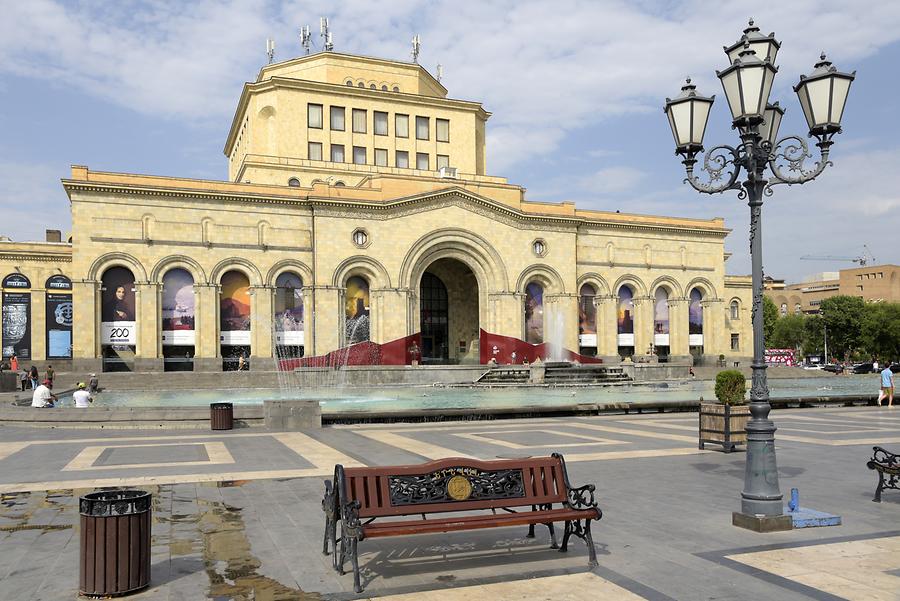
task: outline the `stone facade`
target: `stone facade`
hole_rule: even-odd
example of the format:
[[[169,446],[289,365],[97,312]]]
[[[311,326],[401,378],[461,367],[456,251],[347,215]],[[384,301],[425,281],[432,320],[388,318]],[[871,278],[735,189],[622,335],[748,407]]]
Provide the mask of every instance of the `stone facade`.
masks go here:
[[[127,268],[133,275],[135,337],[119,355],[135,370],[163,370],[163,279],[171,269],[184,269],[193,278],[193,369],[222,370],[223,274],[237,270],[249,283],[249,358],[252,369],[272,369],[278,276],[290,272],[302,281],[304,354],[321,355],[348,344],[348,280],[361,277],[368,285],[366,315],[369,339],[382,343],[424,330],[440,330],[430,341],[449,363],[478,361],[478,330],[526,339],[526,309],[542,329],[541,338],[579,350],[579,308],[594,307],[596,340],[582,339],[583,351],[617,361],[620,351],[640,357],[661,340],[653,312],[661,301],[668,308],[668,356],[741,359],[751,354],[749,277],[726,276],[724,241],[729,232],[721,218],[704,220],[579,210],[572,203],[526,202],[524,189],[484,174],[484,124],[489,116],[479,104],[446,99],[446,90],[419,65],[325,53],[264,67],[257,82],[246,84],[225,149],[231,182],[97,172],[77,165],[63,183],[71,202],[73,237],[71,245],[34,244],[26,261],[25,245],[8,242],[10,253],[0,252],[0,272],[26,271],[34,284],[54,269],[72,278],[75,321],[73,360],[77,369],[100,369],[103,355],[103,276],[113,267]],[[324,145],[365,146],[367,165],[311,160],[305,151],[314,137]],[[430,154],[429,170],[398,167],[389,153],[389,166],[374,165],[372,152],[381,145]],[[617,310],[623,285],[634,297],[626,321],[633,324],[633,342],[623,345],[617,330]],[[346,109],[345,132],[329,131],[328,108],[338,103]],[[703,315],[702,349],[689,332],[689,306]],[[426,303],[423,277],[444,295],[443,310]],[[396,138],[393,118],[402,111],[410,116],[409,139]],[[366,135],[352,133],[352,108],[367,111]],[[415,140],[415,116],[428,115],[431,140]],[[308,104],[323,105],[323,129],[309,128]],[[373,134],[374,111],[388,114],[388,136]],[[447,118],[451,143],[435,140],[437,118]],[[447,155],[456,171],[437,172],[433,158]],[[542,304],[536,306],[526,291],[531,283],[540,285]],[[35,359],[43,359],[41,345],[34,344]]]

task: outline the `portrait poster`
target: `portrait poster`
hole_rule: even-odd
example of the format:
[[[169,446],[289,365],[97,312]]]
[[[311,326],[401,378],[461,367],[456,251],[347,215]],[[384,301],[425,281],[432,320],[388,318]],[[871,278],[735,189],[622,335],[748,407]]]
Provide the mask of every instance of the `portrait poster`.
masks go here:
[[[618,296],[617,317],[617,336],[618,346],[634,346],[634,326],[633,321],[634,309],[633,290],[627,286],[622,286],[619,290]]]
[[[162,345],[167,346],[191,346],[195,344],[195,296],[193,287],[194,283],[193,277],[187,270],[179,268],[170,269],[163,277],[162,298]]]
[[[596,319],[597,315],[597,310],[594,304],[594,298],[596,291],[592,286],[585,284],[580,288],[579,305],[579,346],[586,347],[595,347],[597,343]]]
[[[221,281],[220,316],[220,342],[224,345],[249,345],[251,341],[250,333],[251,305],[249,281],[246,275],[233,269],[223,275]]]
[[[702,297],[700,290],[695,288],[690,292],[689,299],[689,308],[688,312],[689,320],[689,346],[703,346],[703,308],[701,303]]]
[[[101,344],[132,345],[136,343],[135,311],[136,307],[134,277],[129,269],[122,267],[112,267],[105,272],[102,278],[101,313]]]
[[[47,359],[67,359],[72,358],[72,342],[73,308],[72,295],[47,292],[45,306]]]
[[[297,275],[289,272],[280,274],[276,280],[275,303],[274,313],[276,344],[292,346],[304,345],[304,302],[302,288],[302,279]]]
[[[533,344],[541,344],[544,340],[543,307],[543,289],[539,283],[532,282],[526,285],[525,312],[525,342]]]
[[[370,340],[370,293],[368,281],[358,276],[354,276],[347,279],[345,297],[345,332],[347,345]]]
[[[654,344],[657,346],[669,346],[669,329],[670,325],[668,299],[668,295],[665,289],[659,288],[655,292],[654,313]]]
[[[27,292],[3,292],[2,301],[2,358],[8,358],[15,354],[20,360],[32,358],[31,337],[31,294]]]

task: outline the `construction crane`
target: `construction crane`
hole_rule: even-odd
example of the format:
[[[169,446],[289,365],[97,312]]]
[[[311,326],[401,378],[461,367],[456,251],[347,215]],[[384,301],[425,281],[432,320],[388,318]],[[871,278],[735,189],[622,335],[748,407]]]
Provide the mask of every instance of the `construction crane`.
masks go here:
[[[870,263],[874,263],[875,259],[867,245],[863,245],[864,251],[862,254],[856,257],[829,256],[805,255],[800,257],[801,260],[832,261],[850,261],[856,263],[861,267],[863,267]]]

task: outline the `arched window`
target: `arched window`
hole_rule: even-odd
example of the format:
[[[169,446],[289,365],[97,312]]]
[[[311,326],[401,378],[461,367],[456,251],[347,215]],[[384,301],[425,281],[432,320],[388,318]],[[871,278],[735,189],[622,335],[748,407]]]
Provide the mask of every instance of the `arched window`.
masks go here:
[[[135,286],[133,271],[125,267],[118,266],[107,269],[102,275],[101,300],[101,340],[103,355],[103,371],[129,371],[137,341]],[[9,332],[4,331],[5,341],[8,344]],[[4,306],[4,319],[8,309]]]
[[[382,91],[388,91],[388,86],[386,85],[382,85],[381,88]]]
[[[394,86],[393,88],[393,92],[400,92],[400,90],[398,86]]]
[[[294,272],[284,272],[277,277],[275,284],[275,300],[274,313],[276,344],[290,346],[299,346],[304,344],[303,334],[304,330],[304,302],[302,289],[303,285],[302,278]]]
[[[788,312],[788,307],[787,303],[782,303],[780,307],[780,315],[782,316],[786,316]]]
[[[802,313],[802,307],[800,303],[796,303],[794,309],[794,314],[797,315],[801,315]]]
[[[293,177],[288,180],[288,185],[291,187],[300,187],[300,181],[297,177]]]
[[[525,292],[524,311],[525,333],[525,341],[532,344],[538,344],[544,342],[543,311],[543,288],[538,282],[531,282],[526,285]]]
[[[578,319],[579,349],[582,355],[596,355],[597,337],[597,330],[596,321],[597,315],[594,300],[597,293],[596,288],[590,284],[583,284],[579,291]]]
[[[374,84],[370,84],[369,87],[372,90],[376,90],[377,88],[378,87]]]
[[[223,274],[220,281],[221,286],[220,307],[220,334],[221,354],[223,361],[223,371],[233,371],[248,368],[248,361],[251,354],[251,306],[250,285],[248,276],[239,270],[230,270]]]
[[[369,283],[365,278],[358,276],[353,276],[347,279],[345,287],[345,342],[349,345],[370,340],[370,296]]]
[[[668,292],[664,287],[658,287],[655,293],[654,314],[654,335],[669,335],[669,319]],[[664,345],[668,345],[668,340],[666,340]]]
[[[634,355],[634,325],[633,320],[634,312],[633,289],[626,285],[622,285],[618,292],[617,319],[617,344],[619,356],[628,357]]]
[[[182,268],[174,268],[166,272],[162,279],[162,346],[185,345],[190,346],[195,344],[194,337],[195,311],[194,279],[190,272]]]
[[[337,181],[336,183],[335,181],[334,187],[344,187],[346,186],[345,182],[341,181]]]
[[[359,88],[365,88],[365,86],[364,82],[360,82],[357,84]]]
[[[703,335],[703,308],[701,303],[702,299],[702,294],[699,288],[695,288],[691,290],[689,297],[689,335]]]
[[[353,85],[353,81],[349,79],[346,81],[346,85],[352,87]]]
[[[733,300],[730,305],[730,315],[732,320],[736,320],[739,319],[739,304],[737,300]]]

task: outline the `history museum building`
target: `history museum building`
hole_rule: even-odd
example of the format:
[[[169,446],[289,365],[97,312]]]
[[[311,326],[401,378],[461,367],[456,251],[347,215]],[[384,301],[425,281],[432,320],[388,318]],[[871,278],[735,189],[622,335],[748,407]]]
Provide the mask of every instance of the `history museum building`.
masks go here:
[[[725,221],[651,216],[578,209],[571,203],[526,202],[524,188],[486,174],[485,129],[490,115],[480,103],[448,98],[446,89],[419,64],[324,52],[264,66],[255,82],[245,84],[225,144],[229,182],[92,171],[77,165],[62,183],[71,202],[72,232],[70,241],[24,242],[0,240],[0,275],[3,279],[3,357],[16,353],[22,363],[85,371],[190,369],[209,371],[235,368],[242,354],[253,369],[273,369],[272,358],[322,355],[361,341],[384,343],[418,334],[421,363],[475,363],[485,360],[478,343],[486,333],[536,344],[547,342],[611,362],[621,358],[704,361],[750,355],[750,278],[725,274]]]

